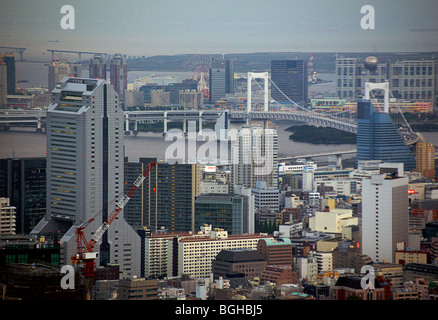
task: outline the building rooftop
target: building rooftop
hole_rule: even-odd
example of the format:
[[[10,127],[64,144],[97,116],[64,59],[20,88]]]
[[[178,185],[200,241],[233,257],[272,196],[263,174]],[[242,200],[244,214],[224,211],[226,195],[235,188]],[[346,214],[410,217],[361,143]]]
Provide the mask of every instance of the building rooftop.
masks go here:
[[[212,238],[208,235],[207,235],[203,237],[190,237],[182,238],[178,241],[183,242],[191,242],[212,241],[217,241],[230,240],[251,239],[258,238],[263,239],[268,237],[268,235],[266,234],[247,234],[243,235],[228,235],[227,238],[221,239]]]
[[[284,245],[291,245],[292,243],[290,239],[288,238],[278,238],[274,240],[272,239],[263,239],[266,243],[267,246]]]
[[[224,250],[220,251],[218,255],[216,256],[216,260],[221,261],[234,263],[235,262],[247,262],[260,261],[264,261],[264,258],[260,252],[256,250],[246,249],[231,249],[227,250]]]
[[[354,289],[362,289],[361,283],[362,277],[360,276],[342,276],[344,277],[339,277],[335,285],[337,287],[346,287]],[[376,289],[382,288],[379,282],[375,281],[374,285]]]

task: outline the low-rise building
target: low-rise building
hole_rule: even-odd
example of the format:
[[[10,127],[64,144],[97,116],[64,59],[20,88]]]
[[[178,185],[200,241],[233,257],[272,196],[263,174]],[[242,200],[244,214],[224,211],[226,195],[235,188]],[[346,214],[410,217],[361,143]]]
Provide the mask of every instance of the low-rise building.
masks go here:
[[[266,282],[272,282],[278,285],[287,284],[294,284],[298,283],[298,278],[296,274],[297,273],[292,271],[292,266],[284,265],[279,266],[275,265],[268,265],[260,277],[260,280]]]
[[[201,227],[203,233],[201,235],[182,237],[176,238],[173,245],[172,256],[168,259],[168,263],[172,266],[168,266],[168,276],[181,276],[184,274],[189,275],[195,279],[209,277],[212,271],[212,262],[221,250],[228,249],[251,249],[255,250],[260,239],[273,239],[272,237],[262,233],[258,234],[229,235],[227,231],[222,229],[211,229],[211,225]]]
[[[152,279],[138,278],[134,276],[134,277],[126,279],[119,279],[118,300],[158,300],[158,292],[157,281],[156,279]]]
[[[293,257],[292,255],[293,251],[293,247],[290,238],[279,238],[274,240],[270,239],[260,239],[257,245],[257,249],[261,254],[267,262],[268,264],[281,265],[293,265]]]
[[[384,300],[384,290],[377,281],[373,288],[369,287],[364,289],[361,284],[362,276],[343,276],[339,277],[335,284],[330,291],[330,298],[333,300],[357,300],[355,299],[364,300]]]
[[[231,275],[240,273],[250,280],[260,276],[266,267],[267,263],[262,254],[258,250],[244,249],[228,249],[220,251],[220,252],[212,262],[212,270],[214,278],[216,279],[220,277],[227,278]]]
[[[322,212],[316,212],[314,216],[309,218],[309,226],[312,230],[330,233],[342,233],[342,229],[347,226],[354,225],[358,225],[358,218],[353,216],[353,211],[349,209],[335,209]]]
[[[399,251],[395,251],[395,263],[400,264],[400,265],[404,266],[409,263],[416,263],[427,264],[428,260],[428,253],[423,251],[403,250],[397,250]]]

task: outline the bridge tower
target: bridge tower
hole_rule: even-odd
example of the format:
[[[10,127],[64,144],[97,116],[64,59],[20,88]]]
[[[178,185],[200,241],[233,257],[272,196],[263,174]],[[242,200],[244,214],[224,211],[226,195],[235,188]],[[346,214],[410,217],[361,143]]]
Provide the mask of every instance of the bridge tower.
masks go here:
[[[252,88],[251,84],[253,79],[260,79],[258,78],[264,79],[264,112],[269,111],[269,94],[268,90],[269,73],[267,72],[256,73],[254,72],[248,72],[247,81],[247,106],[246,111],[247,113],[251,112],[251,105],[252,103],[251,98],[252,92]]]
[[[370,98],[370,92],[376,89],[384,90],[384,113],[389,113],[389,82],[374,83],[366,82],[365,85],[365,92],[364,99],[369,100]]]

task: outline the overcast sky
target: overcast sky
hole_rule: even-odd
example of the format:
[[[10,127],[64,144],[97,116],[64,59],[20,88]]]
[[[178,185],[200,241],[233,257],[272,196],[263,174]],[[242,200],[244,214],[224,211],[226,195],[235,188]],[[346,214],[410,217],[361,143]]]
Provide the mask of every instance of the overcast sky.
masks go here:
[[[231,0],[128,0],[124,1],[94,0],[36,0],[32,1],[14,0],[0,0],[0,46],[27,47],[26,53],[39,53],[45,49],[55,49],[93,51],[112,53],[120,52],[129,55],[185,54],[273,52],[292,52],[296,51],[311,52],[438,51],[438,0]],[[63,30],[59,24],[63,16],[60,12],[61,7],[68,4],[75,8],[75,30]],[[362,5],[372,5],[375,10],[375,30],[363,30],[359,24],[363,16],[360,11]],[[48,40],[60,40],[56,44]]]

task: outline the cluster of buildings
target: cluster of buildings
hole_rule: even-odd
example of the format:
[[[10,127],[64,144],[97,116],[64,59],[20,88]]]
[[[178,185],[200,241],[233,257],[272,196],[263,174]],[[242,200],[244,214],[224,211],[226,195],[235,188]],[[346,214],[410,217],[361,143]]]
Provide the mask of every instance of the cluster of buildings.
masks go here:
[[[70,258],[78,252],[75,230],[85,222],[84,237],[89,240],[112,212],[115,201],[121,199],[149,163],[157,163],[93,249],[97,253],[95,282],[90,293],[79,283],[76,298],[109,299],[291,299],[436,300],[438,296],[438,185],[436,181],[435,148],[426,142],[418,142],[415,155],[405,144],[387,113],[377,112],[369,100],[358,100],[357,158],[343,163],[318,163],[302,159],[292,162],[281,162],[278,157],[278,132],[274,129],[243,126],[230,144],[230,165],[205,165],[183,162],[167,163],[145,155],[137,161],[129,161],[124,152],[124,81],[126,77],[123,57],[115,55],[109,72],[115,77],[107,82],[103,73],[105,59],[92,58],[89,78],[67,76],[55,82],[47,112],[47,156],[43,158],[0,159],[0,275],[14,274],[9,279],[17,279],[17,285],[0,277],[0,287],[5,297],[20,298],[20,281],[31,272],[44,275],[44,270],[54,275],[46,290],[48,296],[55,293],[57,277],[52,269],[72,263]],[[221,95],[232,91],[232,61],[216,60],[210,72],[210,98],[221,83]],[[281,92],[281,83],[290,84],[308,72],[306,64],[298,61],[273,63]],[[374,269],[373,286],[363,287],[364,267]],[[307,101],[305,85],[290,90],[294,98],[301,91],[303,101]],[[9,267],[12,262],[24,268],[15,271]],[[158,93],[151,89],[151,98]]]

